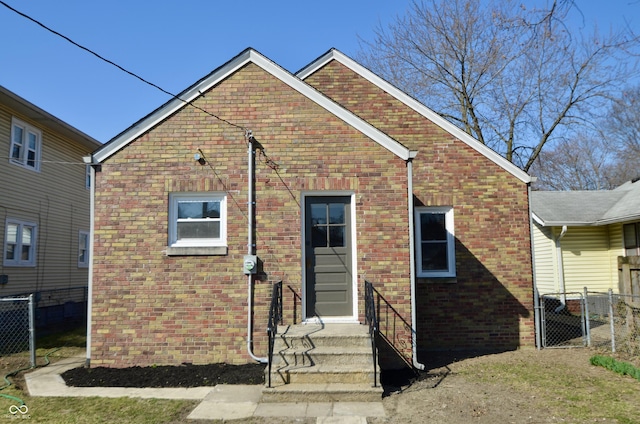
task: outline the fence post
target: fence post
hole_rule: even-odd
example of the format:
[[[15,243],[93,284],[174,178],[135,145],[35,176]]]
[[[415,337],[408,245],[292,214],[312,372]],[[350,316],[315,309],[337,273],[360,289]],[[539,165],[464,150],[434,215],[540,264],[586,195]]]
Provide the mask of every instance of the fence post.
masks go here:
[[[36,363],[36,354],[35,331],[35,312],[34,295],[30,293],[28,302],[29,324],[29,337],[30,357],[31,367],[35,369]]]
[[[611,339],[611,349],[612,353],[616,353],[615,340],[615,325],[614,320],[613,297],[613,292],[611,288],[608,290],[609,308],[610,325]]]
[[[591,347],[590,321],[589,309],[588,304],[588,290],[586,286],[585,286],[583,290],[584,290],[584,312],[585,316],[584,317],[585,329],[587,345],[589,347]]]
[[[541,313],[540,308],[540,302],[539,293],[537,288],[534,284],[534,312],[535,332],[535,336],[536,346],[539,351],[542,347],[541,332],[542,331],[541,326],[542,325],[540,313]]]

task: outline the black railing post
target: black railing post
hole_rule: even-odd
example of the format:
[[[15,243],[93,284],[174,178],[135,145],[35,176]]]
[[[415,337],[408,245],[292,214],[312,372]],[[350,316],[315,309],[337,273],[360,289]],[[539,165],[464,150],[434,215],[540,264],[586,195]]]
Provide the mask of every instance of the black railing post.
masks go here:
[[[374,374],[374,382],[373,386],[377,388],[377,357],[376,340],[378,333],[378,324],[375,307],[375,303],[373,285],[369,282],[365,280],[365,318],[366,322],[369,326],[369,333],[371,340]]]
[[[270,307],[267,331],[268,335],[268,375],[267,379],[268,383],[268,387],[272,387],[271,382],[271,374],[273,358],[273,353],[276,335],[278,331],[277,328],[278,323],[282,323],[283,318],[282,303],[282,281],[281,281],[273,285],[271,302]]]

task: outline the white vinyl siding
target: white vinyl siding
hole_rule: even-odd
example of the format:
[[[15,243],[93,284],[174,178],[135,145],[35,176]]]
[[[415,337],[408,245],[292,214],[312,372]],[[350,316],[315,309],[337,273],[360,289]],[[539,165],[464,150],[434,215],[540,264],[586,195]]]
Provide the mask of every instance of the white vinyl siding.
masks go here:
[[[0,228],[0,240],[5,241],[5,217],[12,217],[37,224],[36,267],[6,267],[2,273],[8,275],[8,283],[0,286],[0,296],[72,287],[87,286],[88,269],[78,267],[78,232],[90,228],[89,206],[91,193],[85,187],[85,165],[81,159],[99,146],[87,147],[76,140],[51,130],[44,121],[37,127],[41,129],[42,144],[40,173],[14,165],[7,159],[7,166],[0,166],[0,197],[3,207]],[[0,149],[6,153],[10,152],[12,122],[15,117],[33,127],[37,123],[0,103]]]
[[[552,236],[552,229],[547,227],[543,227],[534,222],[533,229],[533,239],[535,263],[535,271],[536,285],[539,294],[555,293],[559,291],[559,286],[557,268],[557,257],[555,249],[555,243]]]
[[[607,226],[593,226],[591,227],[570,227],[561,241],[563,257],[563,263],[566,291],[576,292],[582,292],[585,286],[590,291],[600,291],[605,292],[610,288],[617,290],[617,273],[611,267],[609,233]]]

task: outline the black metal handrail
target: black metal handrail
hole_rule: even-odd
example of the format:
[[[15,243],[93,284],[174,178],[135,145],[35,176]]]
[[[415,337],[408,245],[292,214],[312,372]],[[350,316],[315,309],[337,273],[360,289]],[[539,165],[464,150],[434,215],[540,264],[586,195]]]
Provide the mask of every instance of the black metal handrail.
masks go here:
[[[375,306],[375,302],[373,285],[369,282],[365,280],[365,321],[369,326],[369,333],[371,340],[372,353],[373,357],[374,377],[373,387],[377,387],[377,358],[376,339],[378,335],[379,328]]]
[[[270,307],[268,325],[267,329],[268,337],[268,387],[271,387],[271,374],[273,358],[273,353],[276,335],[278,331],[277,327],[278,323],[282,323],[282,281],[281,281],[273,285],[271,302]]]

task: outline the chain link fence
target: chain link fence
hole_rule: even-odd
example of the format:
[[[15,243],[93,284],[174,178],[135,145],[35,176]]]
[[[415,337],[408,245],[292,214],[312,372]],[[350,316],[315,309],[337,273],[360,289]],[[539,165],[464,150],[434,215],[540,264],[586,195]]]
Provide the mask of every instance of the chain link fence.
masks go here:
[[[541,348],[596,347],[633,356],[640,356],[640,296],[614,294],[610,289],[607,293],[599,292],[590,292],[585,288],[584,292],[562,293],[547,293],[539,295],[537,309],[540,323],[537,327],[537,335]]]
[[[31,366],[35,367],[36,363],[35,352],[35,304],[33,294],[26,297],[14,297],[0,298],[0,356],[8,355],[21,352],[29,351]]]

